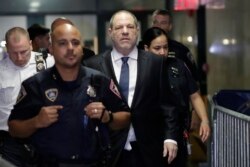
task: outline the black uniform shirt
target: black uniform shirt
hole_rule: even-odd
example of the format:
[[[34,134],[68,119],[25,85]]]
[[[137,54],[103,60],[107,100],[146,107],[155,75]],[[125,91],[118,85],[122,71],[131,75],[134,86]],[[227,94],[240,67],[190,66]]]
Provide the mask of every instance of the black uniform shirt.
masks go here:
[[[178,105],[182,107],[183,114],[182,112],[181,114],[182,120],[186,122],[182,125],[185,125],[185,128],[189,128],[190,120],[189,103],[190,99],[190,95],[191,95],[199,90],[198,86],[196,82],[193,78],[190,71],[189,70],[183,61],[182,61],[177,58],[172,57],[168,57],[166,61],[167,61],[168,67],[168,73],[169,83],[173,94],[179,99],[178,104]]]
[[[47,128],[38,129],[31,137],[33,143],[41,155],[53,157],[57,159],[67,160],[76,159],[82,160],[86,163],[92,163],[97,161],[100,157],[100,146],[98,141],[99,139],[95,130],[97,121],[90,119],[85,115],[84,108],[89,102],[94,100],[103,102],[107,109],[113,112],[120,111],[128,111],[127,105],[123,102],[117,89],[112,80],[105,77],[96,71],[85,67],[81,67],[77,80],[72,82],[64,82],[61,78],[55,67],[52,68],[38,74],[22,83],[22,87],[18,101],[11,113],[9,120],[18,119],[28,119],[36,116],[39,112],[41,107],[53,105],[62,105],[63,109],[58,111],[59,115],[58,121],[54,123]],[[90,85],[96,88],[96,97],[91,97],[86,93]],[[108,129],[105,124],[100,124],[102,130]]]
[[[168,39],[169,54],[172,56],[173,56],[180,59],[180,60],[184,61],[184,62],[187,66],[191,73],[193,77],[197,82],[199,81],[198,72],[197,66],[193,57],[189,49],[181,43],[171,39]]]

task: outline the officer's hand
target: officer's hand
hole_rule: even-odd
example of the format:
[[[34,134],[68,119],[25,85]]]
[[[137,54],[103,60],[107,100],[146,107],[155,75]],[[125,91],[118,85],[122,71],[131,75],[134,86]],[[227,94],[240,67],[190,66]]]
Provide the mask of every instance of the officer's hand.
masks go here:
[[[199,133],[200,137],[203,143],[204,142],[208,139],[208,138],[210,135],[210,130],[209,123],[207,122],[201,122]]]
[[[174,159],[176,157],[178,148],[176,144],[169,142],[164,142],[164,146],[163,157],[167,157],[168,161],[168,164],[170,164]]]
[[[36,124],[38,128],[42,128],[50,126],[50,125],[58,120],[58,110],[62,109],[64,107],[60,105],[53,105],[55,106],[51,106],[43,107],[41,108],[39,113],[36,118]]]
[[[87,116],[91,118],[99,119],[103,116],[103,112],[105,112],[105,107],[102,102],[91,102],[93,103],[89,103],[84,109],[86,113]]]

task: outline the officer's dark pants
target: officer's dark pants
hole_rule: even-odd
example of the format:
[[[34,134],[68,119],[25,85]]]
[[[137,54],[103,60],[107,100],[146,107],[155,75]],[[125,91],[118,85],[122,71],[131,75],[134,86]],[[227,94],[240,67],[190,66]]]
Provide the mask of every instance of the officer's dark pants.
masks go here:
[[[0,156],[7,161],[14,165],[18,167],[32,167],[33,165],[27,162],[28,157],[25,156],[27,156],[26,153],[27,153],[25,149],[24,144],[19,142],[15,139],[11,137],[7,131],[4,131],[0,130]]]

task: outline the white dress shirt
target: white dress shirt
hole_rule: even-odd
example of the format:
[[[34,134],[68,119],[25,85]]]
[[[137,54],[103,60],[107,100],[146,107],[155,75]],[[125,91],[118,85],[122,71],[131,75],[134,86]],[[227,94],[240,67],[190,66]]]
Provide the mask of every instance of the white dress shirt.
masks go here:
[[[133,99],[136,84],[137,76],[137,65],[138,53],[138,49],[135,47],[129,55],[126,56],[129,57],[128,62],[127,62],[129,66],[129,86],[128,99],[128,103],[129,107],[131,107]],[[124,57],[122,54],[118,53],[116,49],[113,49],[111,53],[111,57],[113,65],[113,66],[117,80],[119,82],[122,63],[122,62],[121,58]],[[131,150],[132,148],[130,144],[131,141],[136,141],[136,137],[134,131],[134,129],[132,124],[131,122],[127,140],[125,147],[126,150]]]
[[[13,107],[16,102],[17,97],[19,93],[22,81],[23,81],[37,73],[36,66],[35,55],[40,53],[35,52],[31,52],[31,56],[29,62],[23,67],[16,66],[9,58],[9,56],[6,57],[0,61],[0,130],[3,130],[8,131],[8,127],[7,123],[9,115]],[[54,65],[54,59],[51,55],[47,57],[46,63],[47,61],[47,67],[50,67]]]

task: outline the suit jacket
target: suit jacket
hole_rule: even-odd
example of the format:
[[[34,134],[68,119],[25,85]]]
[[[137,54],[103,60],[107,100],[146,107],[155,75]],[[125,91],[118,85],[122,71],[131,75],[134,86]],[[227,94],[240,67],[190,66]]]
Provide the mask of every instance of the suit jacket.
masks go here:
[[[167,160],[162,157],[163,153],[163,142],[165,138],[176,140],[178,128],[176,118],[177,120],[177,114],[173,99],[168,97],[170,97],[168,86],[167,77],[163,77],[167,71],[164,66],[163,58],[142,50],[138,50],[137,80],[133,100],[131,106],[131,121],[133,125],[138,145],[142,156],[146,166],[150,167],[155,166],[160,167],[166,166]],[[104,73],[108,76],[112,78],[119,88],[118,80],[116,78],[111,59],[111,51],[106,51],[105,53],[91,58],[83,63],[87,66],[96,69]],[[128,132],[128,128],[111,134],[111,138],[114,156],[119,154],[116,151],[122,150],[125,145]]]

